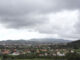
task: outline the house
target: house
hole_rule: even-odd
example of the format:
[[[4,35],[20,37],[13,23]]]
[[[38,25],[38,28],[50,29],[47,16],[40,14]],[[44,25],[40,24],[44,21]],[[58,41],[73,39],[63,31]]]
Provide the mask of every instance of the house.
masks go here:
[[[10,55],[20,55],[20,53],[18,52],[14,52]]]
[[[63,53],[57,52],[57,56],[65,56],[65,54]]]
[[[10,50],[5,49],[1,51],[3,55],[4,54],[9,54],[10,52]]]

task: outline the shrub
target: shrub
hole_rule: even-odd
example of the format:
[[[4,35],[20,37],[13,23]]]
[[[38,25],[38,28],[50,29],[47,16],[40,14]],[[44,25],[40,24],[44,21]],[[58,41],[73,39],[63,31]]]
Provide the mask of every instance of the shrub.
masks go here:
[[[67,53],[66,56],[67,60],[80,60],[80,55],[78,53],[74,52],[75,53]]]

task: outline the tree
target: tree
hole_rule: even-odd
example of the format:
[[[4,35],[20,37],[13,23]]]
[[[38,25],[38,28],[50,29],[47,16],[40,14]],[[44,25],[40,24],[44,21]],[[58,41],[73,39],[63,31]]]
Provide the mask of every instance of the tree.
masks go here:
[[[80,55],[78,53],[74,52],[75,53],[67,53],[66,56],[67,60],[80,60]]]

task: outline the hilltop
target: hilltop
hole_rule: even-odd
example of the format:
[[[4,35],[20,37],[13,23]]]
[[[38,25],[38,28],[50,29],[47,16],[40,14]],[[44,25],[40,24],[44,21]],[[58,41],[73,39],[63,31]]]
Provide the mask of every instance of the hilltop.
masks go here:
[[[62,39],[58,39],[50,38],[45,38],[41,39],[36,39],[24,40],[10,40],[0,41],[0,45],[20,45],[33,44],[59,44],[71,42],[72,41]]]
[[[76,40],[78,41],[75,41],[68,43],[68,46],[74,48],[80,48],[80,40]]]

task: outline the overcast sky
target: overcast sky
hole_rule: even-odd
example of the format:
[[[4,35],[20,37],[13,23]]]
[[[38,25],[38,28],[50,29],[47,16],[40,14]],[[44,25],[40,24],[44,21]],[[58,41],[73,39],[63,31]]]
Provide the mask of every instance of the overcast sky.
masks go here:
[[[80,39],[80,0],[0,0],[0,40],[6,40],[10,39],[12,40],[25,39],[40,38],[51,38],[64,39],[75,40]]]

